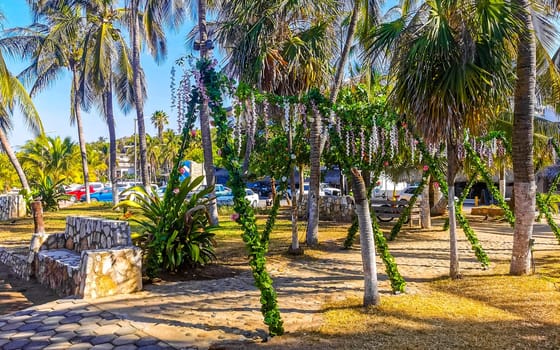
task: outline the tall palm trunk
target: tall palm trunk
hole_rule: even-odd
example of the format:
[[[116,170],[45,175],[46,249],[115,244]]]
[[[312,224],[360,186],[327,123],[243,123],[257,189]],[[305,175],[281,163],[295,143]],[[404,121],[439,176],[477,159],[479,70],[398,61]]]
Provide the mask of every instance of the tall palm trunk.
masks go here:
[[[517,79],[514,98],[514,113],[512,143],[515,205],[515,219],[512,254],[512,258],[510,266],[510,273],[514,275],[530,274],[530,244],[532,236],[535,208],[535,201],[536,191],[533,161],[533,119],[536,100],[535,96],[536,74],[536,49],[532,19],[530,13],[530,2],[526,0],[515,0],[514,4],[518,5],[520,9],[518,16],[523,23],[524,31],[519,38],[517,57]]]
[[[456,174],[458,171],[457,145],[453,139],[453,135],[448,138],[447,147],[448,169],[447,168],[448,198],[448,211],[449,223],[450,245],[450,278],[455,279],[460,278],[459,267],[459,259],[457,237],[456,219],[455,216],[454,185]]]
[[[378,305],[380,298],[377,283],[376,258],[375,247],[369,205],[365,183],[359,170],[352,167],[352,185],[354,194],[356,209],[356,214],[358,218],[360,233],[360,243],[364,276],[364,294],[363,303],[365,307],[369,306]]]
[[[14,167],[22,185],[22,188],[28,193],[32,192],[31,191],[30,187],[25,174],[22,167],[17,158],[7,138],[7,136],[2,128],[0,128],[0,143],[10,161]]]
[[[118,199],[117,184],[116,164],[117,152],[116,141],[115,122],[113,109],[112,92],[112,88],[110,82],[108,86],[103,94],[103,99],[106,118],[109,134],[109,178],[111,183],[113,200],[113,205],[118,204],[119,198]]]
[[[291,245],[289,251],[293,253],[297,253],[301,252],[299,245],[298,228],[298,223],[297,202],[295,196],[295,164],[292,162],[290,169],[290,190],[292,195],[291,202],[291,214],[292,234]],[[290,114],[288,130],[288,151],[291,157],[293,153],[293,129],[292,124],[293,118]]]
[[[90,203],[89,175],[89,170],[87,158],[86,142],[85,139],[81,114],[80,103],[80,99],[78,95],[79,87],[79,79],[76,67],[72,65],[71,68],[72,73],[73,95],[73,99],[71,102],[73,106],[73,111],[78,131],[78,138],[82,163],[82,169],[84,181],[86,200],[87,203]]]
[[[310,168],[310,177],[308,201],[308,223],[306,235],[306,243],[309,245],[314,245],[318,243],[319,205],[320,179],[320,160],[323,149],[327,139],[326,135],[321,135],[322,125],[319,114],[317,115],[311,131]],[[334,103],[336,101],[338,93],[342,84],[343,77],[351,46],[357,26],[360,2],[359,0],[355,0],[346,38],[337,69],[330,96],[330,101]],[[319,140],[316,142],[312,141],[314,137]]]
[[[321,140],[322,120],[320,113],[314,113],[313,122],[311,126],[310,137],[310,176],[308,196],[307,200],[308,206],[308,222],[306,234],[306,244],[311,247],[318,244],[319,203],[320,195],[319,197],[320,175]],[[300,184],[300,194],[304,189],[303,184]]]
[[[422,195],[421,208],[421,227],[425,229],[430,229],[431,227],[430,205],[429,200],[430,184],[430,179],[429,176],[423,189]]]
[[[215,186],[215,173],[212,150],[212,144],[208,111],[208,101],[204,99],[203,100],[200,107],[200,122],[204,162],[204,167],[206,175],[206,180],[207,186]],[[208,39],[206,20],[206,12],[207,4],[206,0],[198,0],[198,25],[200,36],[200,55],[201,59],[209,59],[209,53],[206,47],[206,42]],[[209,212],[211,225],[218,225],[219,221],[218,215],[217,204],[215,197],[215,192],[213,191],[211,200],[209,206]]]
[[[133,78],[134,90],[133,88],[134,99],[137,121],[139,140],[139,148],[140,164],[141,180],[144,186],[148,186],[150,182],[148,171],[147,156],[147,150],[146,133],[143,106],[144,107],[140,69],[140,39],[138,18],[139,0],[131,0],[131,4],[132,28],[131,32],[132,50],[132,60]]]

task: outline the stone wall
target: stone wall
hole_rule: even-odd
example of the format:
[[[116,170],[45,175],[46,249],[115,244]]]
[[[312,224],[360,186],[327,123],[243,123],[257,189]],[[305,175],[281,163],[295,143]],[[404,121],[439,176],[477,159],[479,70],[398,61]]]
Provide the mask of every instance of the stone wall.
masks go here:
[[[28,267],[25,256],[16,254],[3,248],[0,248],[0,263],[1,263],[11,268],[14,273],[19,277],[23,279],[28,279]]]
[[[93,299],[112,295],[132,293],[141,290],[142,286],[142,275],[141,271],[142,257],[140,248],[123,248],[121,249],[99,250],[86,251],[82,252],[81,259],[80,274],[82,277],[77,294],[87,299]]]
[[[6,194],[4,195],[0,195],[0,221],[12,220],[13,219],[23,217],[26,215],[26,204],[23,198],[23,196],[15,194]]]
[[[120,246],[131,246],[132,242],[128,223],[124,221],[112,220],[107,220],[99,218],[90,218],[75,216],[71,217],[67,217],[65,232],[65,249],[73,250],[80,252],[84,250],[99,249],[105,249]]]
[[[349,196],[321,196],[319,202],[319,216],[321,220],[327,220],[339,222],[351,222],[354,214],[355,206],[353,197]],[[304,196],[302,202],[298,204],[298,214],[300,218],[307,219],[307,196]]]

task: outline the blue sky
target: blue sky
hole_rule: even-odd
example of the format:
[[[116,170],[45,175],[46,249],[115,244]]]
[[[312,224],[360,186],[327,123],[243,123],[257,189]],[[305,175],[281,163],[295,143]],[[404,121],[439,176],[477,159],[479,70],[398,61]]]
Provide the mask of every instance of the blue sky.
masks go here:
[[[185,36],[192,28],[192,22],[185,25],[176,33],[168,32],[168,58],[158,66],[149,55],[144,53],[141,58],[147,81],[148,98],[145,103],[144,111],[147,133],[155,135],[156,131],[150,121],[151,114],[157,110],[164,110],[170,117],[170,128],[177,129],[175,115],[170,108],[170,73],[173,63],[176,59],[189,53],[185,46]],[[34,97],[34,102],[43,122],[46,134],[50,136],[70,137],[77,142],[77,130],[75,126],[71,126],[69,120],[70,103],[69,98],[70,74],[64,74],[49,88]],[[29,25],[32,20],[26,0],[2,0],[0,4],[0,8],[6,19],[4,26],[6,28]],[[93,108],[83,116],[87,142],[96,140],[100,137],[108,138],[108,131],[100,112]],[[136,113],[133,109],[126,115],[119,111],[115,101],[116,131],[117,137],[132,135],[134,130],[134,120]],[[16,147],[23,145],[27,140],[34,138],[33,134],[28,131],[18,110],[14,116],[15,124],[14,129],[9,135],[10,143]],[[7,58],[7,62],[12,73],[17,74],[26,66],[26,62],[16,59]]]

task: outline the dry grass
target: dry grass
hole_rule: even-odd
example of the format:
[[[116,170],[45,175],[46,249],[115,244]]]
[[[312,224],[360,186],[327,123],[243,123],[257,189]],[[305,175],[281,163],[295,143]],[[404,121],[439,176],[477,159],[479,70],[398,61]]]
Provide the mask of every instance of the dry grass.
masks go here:
[[[455,281],[430,277],[415,283],[412,294],[393,295],[383,292],[380,306],[366,310],[361,305],[361,298],[350,297],[342,301],[327,303],[323,311],[324,323],[314,333],[294,333],[275,338],[269,343],[253,345],[259,348],[286,349],[513,349],[560,349],[560,251],[555,244],[552,249],[536,252],[537,275],[517,277],[507,275],[509,262],[494,259],[491,271],[473,273]],[[291,238],[291,226],[288,216],[280,216],[271,238],[270,258],[275,264],[288,262],[292,259],[300,259],[311,263],[339,250],[349,225],[321,222],[321,244],[313,249],[306,248],[305,256],[288,258],[285,253]],[[219,228],[214,229],[218,243],[217,254],[221,261],[244,260],[246,254],[239,227],[224,214]],[[45,221],[48,232],[62,231],[66,215],[85,215],[118,218],[120,213],[111,211],[109,206],[97,205],[79,205],[52,213],[45,213]],[[27,246],[33,226],[32,218],[25,218],[12,223],[0,222],[0,245]],[[428,239],[440,239],[445,235],[437,228],[432,231],[405,228],[401,238],[389,244],[398,250]],[[305,221],[299,224],[299,240],[304,241]],[[492,225],[490,239],[504,236]],[[266,216],[259,216],[258,224],[261,229],[264,225]],[[491,245],[489,239],[483,245]]]
[[[505,275],[508,266],[504,264],[497,265],[494,275],[469,277],[454,281],[446,279],[424,284],[419,293],[408,295],[383,295],[379,306],[365,311],[361,306],[361,300],[351,299],[327,305],[325,315],[326,322],[316,334],[310,336],[329,340],[327,347],[350,349],[369,349],[390,347],[396,349],[418,348],[423,349],[558,349],[560,345],[560,290],[558,273],[560,257],[559,253],[552,256],[539,257],[537,263],[541,266],[539,275],[519,277]]]

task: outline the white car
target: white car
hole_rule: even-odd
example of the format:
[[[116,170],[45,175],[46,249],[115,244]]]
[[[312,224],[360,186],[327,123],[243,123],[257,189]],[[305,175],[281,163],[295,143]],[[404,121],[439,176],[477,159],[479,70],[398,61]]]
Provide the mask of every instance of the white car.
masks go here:
[[[259,202],[259,195],[252,190],[247,188],[245,190],[246,196],[245,194],[245,199],[249,201],[249,202],[252,207],[257,207]],[[233,206],[233,195],[229,194],[231,195],[224,195],[217,197],[216,198],[217,204],[220,205],[224,205]]]
[[[414,191],[419,187],[414,185],[413,186],[409,186],[400,192],[399,195],[398,200],[403,200],[408,201],[413,197],[414,193]],[[418,194],[417,201],[421,201],[422,200],[422,196]]]
[[[399,193],[398,201],[399,200],[409,201],[413,196],[414,192],[418,186],[416,185],[411,185],[406,188]],[[417,197],[417,202],[423,201],[422,200],[422,196],[420,193]],[[454,200],[458,202],[458,197],[454,195]]]
[[[320,187],[321,191],[320,195],[323,196],[323,195],[336,196],[340,196],[341,194],[341,190],[337,188],[328,186],[329,185],[325,183],[321,183]]]
[[[303,195],[307,197],[310,187],[309,183],[304,183],[303,190]],[[325,195],[325,191],[323,190],[323,186],[320,186],[319,193],[320,196],[324,196]],[[296,192],[296,197],[299,196],[299,189],[297,189]]]

